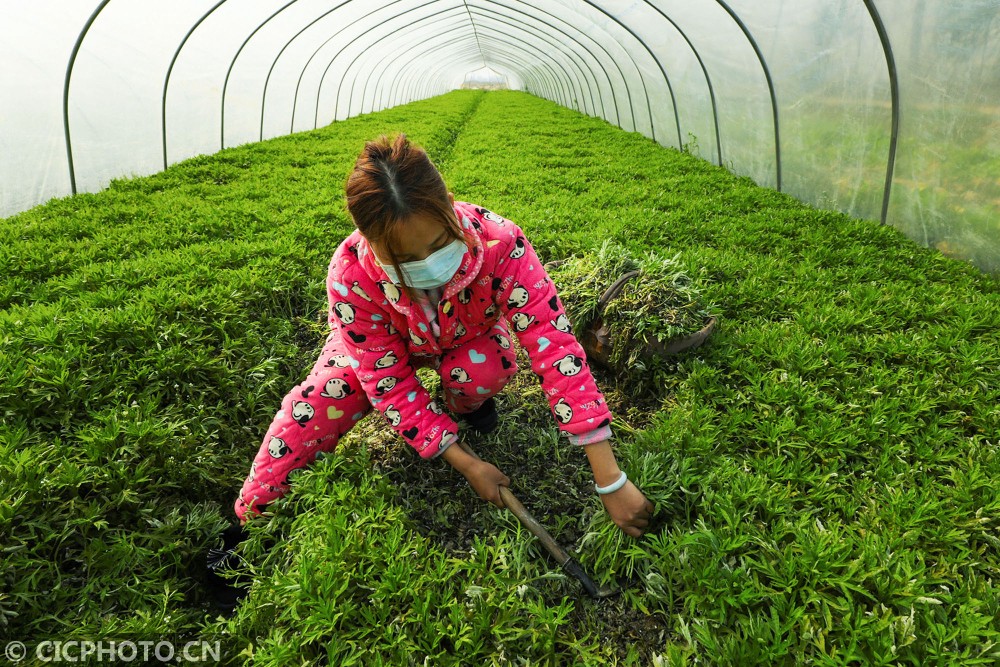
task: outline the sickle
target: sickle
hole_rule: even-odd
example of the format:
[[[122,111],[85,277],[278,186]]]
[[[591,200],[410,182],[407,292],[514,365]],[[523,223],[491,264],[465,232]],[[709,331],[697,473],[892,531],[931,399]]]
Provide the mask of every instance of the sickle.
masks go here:
[[[527,510],[507,487],[501,485],[497,488],[504,504],[535,537],[540,541],[566,572],[578,579],[591,597],[599,599],[615,596],[621,591],[605,587],[598,587],[595,583],[586,573],[575,559],[570,556],[552,537],[548,532]],[[459,446],[465,451],[476,458],[481,459],[465,442],[458,442]]]
[[[498,486],[500,495],[505,505],[536,538],[540,541],[566,572],[577,578],[590,596],[596,599],[600,599],[617,595],[620,591],[606,587],[598,587],[595,583],[586,573],[575,559],[570,556],[552,537],[548,532],[526,509],[506,486]]]

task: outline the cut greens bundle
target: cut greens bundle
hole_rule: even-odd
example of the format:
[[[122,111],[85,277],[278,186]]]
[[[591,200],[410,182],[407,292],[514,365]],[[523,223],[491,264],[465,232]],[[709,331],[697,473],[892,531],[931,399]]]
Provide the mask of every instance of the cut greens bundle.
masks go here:
[[[667,356],[679,347],[678,343],[693,335],[707,335],[706,327],[713,320],[712,306],[702,302],[700,291],[678,263],[679,253],[671,257],[654,252],[636,256],[619,245],[606,240],[598,251],[548,264],[549,272],[556,285],[575,334],[591,358],[617,372],[622,378],[635,382],[641,389],[656,386],[655,375],[667,365]]]

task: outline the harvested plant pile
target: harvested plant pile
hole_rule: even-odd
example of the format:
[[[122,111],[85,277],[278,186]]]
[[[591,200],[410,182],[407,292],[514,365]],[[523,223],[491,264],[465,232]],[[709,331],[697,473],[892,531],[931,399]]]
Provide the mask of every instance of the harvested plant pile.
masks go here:
[[[572,257],[552,266],[549,273],[557,287],[576,336],[583,342],[588,338],[588,330],[606,326],[612,343],[606,362],[622,377],[645,387],[651,380],[656,387],[655,377],[667,362],[661,348],[670,341],[700,331],[713,315],[714,306],[703,302],[700,290],[679,264],[680,253],[672,256],[651,251],[644,254],[631,253],[622,246],[606,240],[597,252]],[[624,282],[620,291],[601,308],[600,300],[605,291],[620,278],[633,271],[639,274]]]

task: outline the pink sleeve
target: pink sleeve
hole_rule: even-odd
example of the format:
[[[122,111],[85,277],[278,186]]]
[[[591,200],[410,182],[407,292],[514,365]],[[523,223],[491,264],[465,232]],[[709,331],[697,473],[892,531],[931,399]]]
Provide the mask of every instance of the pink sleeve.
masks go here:
[[[583,349],[573,334],[553,283],[520,228],[510,222],[514,237],[497,264],[494,275],[494,299],[510,324],[511,329],[529,355],[532,369],[539,378],[560,429],[571,434],[579,436],[610,426],[612,417],[588,367]]]
[[[609,440],[613,435],[609,424],[589,432],[577,435],[571,433],[567,434],[570,442],[575,445],[585,445],[597,443],[605,440]]]

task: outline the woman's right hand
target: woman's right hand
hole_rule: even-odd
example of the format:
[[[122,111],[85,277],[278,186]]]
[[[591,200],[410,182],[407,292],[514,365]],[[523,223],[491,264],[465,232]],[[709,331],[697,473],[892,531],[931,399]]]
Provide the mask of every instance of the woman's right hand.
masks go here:
[[[482,499],[493,504],[499,508],[504,508],[505,506],[500,496],[499,485],[510,487],[510,479],[491,463],[478,459],[474,459],[463,472],[464,476]]]

